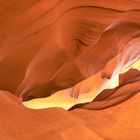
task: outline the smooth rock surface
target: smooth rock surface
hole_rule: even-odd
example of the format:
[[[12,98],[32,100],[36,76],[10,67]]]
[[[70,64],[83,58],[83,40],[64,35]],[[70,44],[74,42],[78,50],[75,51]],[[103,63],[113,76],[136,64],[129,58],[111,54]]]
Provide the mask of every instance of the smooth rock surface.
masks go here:
[[[50,0],[52,1],[44,0],[0,0],[0,91],[0,140],[78,140],[139,140],[140,136],[140,114],[140,59],[140,0]],[[59,106],[57,102],[55,108],[40,109],[36,110],[25,107],[22,102],[29,104],[33,98],[53,97],[50,95],[59,93],[60,94],[54,101],[58,101],[57,99],[64,99],[64,103]],[[64,98],[66,94],[70,98]],[[69,108],[69,111],[64,110]]]

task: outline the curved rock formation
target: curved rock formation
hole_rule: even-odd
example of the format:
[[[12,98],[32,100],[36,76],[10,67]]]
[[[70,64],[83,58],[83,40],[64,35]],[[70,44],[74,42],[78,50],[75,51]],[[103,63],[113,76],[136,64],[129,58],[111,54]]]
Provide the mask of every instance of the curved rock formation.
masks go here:
[[[19,140],[46,139],[53,140],[58,139],[63,140],[90,139],[104,140],[106,139],[113,140],[117,139],[122,140],[126,139],[131,140],[133,139],[138,140],[140,135],[139,109],[140,75],[140,0],[116,0],[118,1],[109,0],[51,0],[51,2],[46,0],[10,0],[9,2],[5,0],[0,0],[0,91],[1,118],[0,125],[0,138],[4,140]],[[23,104],[30,108],[43,108],[40,103],[45,101],[48,107],[62,107],[64,109],[56,108],[41,110],[31,110],[23,106],[20,101],[27,101]],[[43,100],[33,98],[49,97]],[[65,110],[69,108],[69,112]],[[8,117],[11,113],[11,118]]]

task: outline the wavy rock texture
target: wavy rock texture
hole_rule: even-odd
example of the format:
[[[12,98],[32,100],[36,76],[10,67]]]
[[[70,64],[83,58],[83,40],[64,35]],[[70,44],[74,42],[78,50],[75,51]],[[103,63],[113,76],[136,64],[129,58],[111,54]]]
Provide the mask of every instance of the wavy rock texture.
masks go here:
[[[0,138],[3,140],[69,140],[127,140],[139,140],[140,134],[140,123],[139,119],[140,110],[139,106],[140,80],[140,0],[134,0],[102,0],[53,0],[49,1],[45,0],[1,0],[0,3],[0,95]],[[25,107],[34,108],[55,107],[55,108],[32,110]],[[43,99],[33,99],[47,97]],[[22,101],[26,101],[22,105]]]

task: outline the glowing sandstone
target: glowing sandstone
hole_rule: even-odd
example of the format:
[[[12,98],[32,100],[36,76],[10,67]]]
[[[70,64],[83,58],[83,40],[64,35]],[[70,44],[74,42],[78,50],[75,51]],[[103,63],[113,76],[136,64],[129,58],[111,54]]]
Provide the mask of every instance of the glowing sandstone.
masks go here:
[[[29,101],[23,102],[24,105],[30,108],[35,109],[47,108],[54,107],[61,107],[67,110],[71,108],[72,106],[76,104],[89,102],[93,101],[96,96],[102,91],[106,89],[111,89],[116,87],[119,86],[119,74],[117,73],[116,72],[114,77],[110,79],[101,79],[99,73],[96,77],[94,76],[87,79],[82,82],[81,82],[70,89],[68,89],[60,91],[49,97],[45,98],[34,99]],[[122,75],[131,69],[138,70],[140,70],[140,60],[131,65],[127,69],[123,69],[123,70],[119,72]],[[69,94],[71,90],[73,95],[73,96],[79,95],[78,99],[72,98]],[[131,78],[135,77],[134,76],[131,72],[132,77]],[[133,70],[132,72],[134,73]]]

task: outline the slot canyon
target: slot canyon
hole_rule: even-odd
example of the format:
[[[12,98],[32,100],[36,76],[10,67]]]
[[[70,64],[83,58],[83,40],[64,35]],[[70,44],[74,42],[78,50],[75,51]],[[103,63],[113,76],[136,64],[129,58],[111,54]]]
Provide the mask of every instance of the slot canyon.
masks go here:
[[[0,0],[0,140],[140,140],[140,76],[140,0],[48,0]]]

